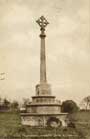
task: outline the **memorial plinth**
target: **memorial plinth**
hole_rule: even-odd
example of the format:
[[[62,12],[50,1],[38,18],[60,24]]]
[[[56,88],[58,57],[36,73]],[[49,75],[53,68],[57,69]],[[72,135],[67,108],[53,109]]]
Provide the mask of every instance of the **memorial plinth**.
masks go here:
[[[45,36],[46,38],[45,29],[48,24],[49,24],[47,20],[43,17],[45,16],[42,16],[36,21],[40,27],[41,32],[40,37],[41,41],[40,56],[40,80],[39,84],[36,85],[36,95],[34,96],[32,96],[32,102],[29,104],[27,104],[26,111],[26,113],[21,113],[21,120],[23,125],[36,126],[47,126],[48,124],[48,123],[53,126],[60,126],[60,125],[64,126],[68,125],[66,123],[67,114],[61,112],[61,105],[60,101],[56,101],[55,96],[52,95],[51,87],[49,83],[48,85],[46,71],[46,61],[45,44]]]

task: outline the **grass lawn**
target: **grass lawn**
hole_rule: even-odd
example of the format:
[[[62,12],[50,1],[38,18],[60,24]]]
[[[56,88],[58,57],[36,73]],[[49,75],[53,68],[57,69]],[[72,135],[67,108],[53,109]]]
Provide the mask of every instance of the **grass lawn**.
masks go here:
[[[82,111],[75,113],[71,115],[71,119],[73,119],[75,123],[76,127],[77,130],[86,136],[86,139],[90,139],[90,111]]]
[[[21,125],[20,122],[20,116],[18,112],[0,112],[0,136],[4,135],[13,134],[13,132],[17,132],[17,128]]]

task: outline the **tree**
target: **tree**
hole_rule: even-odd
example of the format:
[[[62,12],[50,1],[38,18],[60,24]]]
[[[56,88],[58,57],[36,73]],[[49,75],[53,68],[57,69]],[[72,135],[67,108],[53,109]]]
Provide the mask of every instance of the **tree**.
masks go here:
[[[3,103],[2,108],[5,109],[9,109],[10,107],[10,101],[9,100],[5,98],[3,101]]]
[[[3,101],[3,105],[7,107],[10,105],[10,101],[5,98]]]
[[[88,96],[84,98],[83,99],[81,103],[81,107],[85,110],[89,110],[90,108],[90,96]]]
[[[62,105],[62,112],[73,113],[73,112],[77,112],[79,109],[79,108],[76,103],[72,100],[67,100],[63,102]]]
[[[14,110],[18,110],[19,105],[17,101],[13,101],[11,104],[11,108]]]
[[[23,101],[23,107],[25,107],[26,108],[29,103],[30,105],[30,99],[28,98],[24,98]]]

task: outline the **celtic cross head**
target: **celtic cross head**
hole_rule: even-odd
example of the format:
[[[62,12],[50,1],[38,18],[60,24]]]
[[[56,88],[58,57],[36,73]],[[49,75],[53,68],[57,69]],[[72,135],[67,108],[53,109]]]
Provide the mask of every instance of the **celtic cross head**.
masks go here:
[[[45,29],[45,27],[49,24],[47,20],[46,20],[44,16],[41,16],[36,22],[38,23],[41,28],[41,29]]]

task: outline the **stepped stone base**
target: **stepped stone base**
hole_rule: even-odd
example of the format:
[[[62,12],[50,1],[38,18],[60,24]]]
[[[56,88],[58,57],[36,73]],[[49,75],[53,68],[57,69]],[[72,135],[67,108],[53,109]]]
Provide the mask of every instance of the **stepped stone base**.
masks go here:
[[[61,110],[61,103],[60,101],[56,101],[55,96],[52,96],[51,94],[51,90],[50,85],[46,83],[44,83],[36,85],[36,95],[32,97],[32,102],[29,104],[27,104],[26,111],[26,113],[21,113],[21,121],[23,125],[34,126],[48,126],[48,124],[52,126],[65,126],[68,124],[66,123],[67,117],[67,113],[62,113]]]
[[[53,127],[57,126],[55,127],[62,126],[64,127],[67,126],[67,121],[66,123],[67,118],[67,114],[65,113],[63,113],[59,114],[61,113],[57,114],[45,114],[47,115],[43,114],[34,114],[26,113],[22,113],[21,116],[22,123],[23,125],[34,126],[42,126],[43,127],[48,126],[48,122],[49,120],[50,121],[50,127],[51,126]],[[56,120],[51,120],[51,122],[50,119],[51,118],[52,119],[56,119],[54,118],[58,119],[58,122],[54,121]]]

